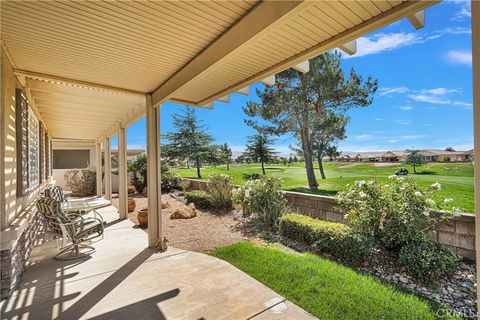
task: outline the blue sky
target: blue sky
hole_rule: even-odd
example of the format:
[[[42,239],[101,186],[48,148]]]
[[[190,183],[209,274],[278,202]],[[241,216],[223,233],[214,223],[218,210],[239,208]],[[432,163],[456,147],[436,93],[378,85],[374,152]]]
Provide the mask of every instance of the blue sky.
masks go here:
[[[379,80],[379,89],[370,107],[348,111],[351,119],[347,129],[347,139],[340,143],[340,151],[348,151],[392,150],[410,148],[443,148],[451,146],[457,149],[471,149],[473,144],[471,44],[469,1],[447,1],[426,10],[426,26],[418,31],[405,19],[384,28],[357,40],[358,51],[353,57],[345,57],[343,64],[345,70],[353,68],[365,77],[371,75]],[[230,103],[215,102],[214,110],[197,109],[197,115],[207,126],[218,143],[229,143],[234,151],[242,151],[247,137],[255,132],[244,123],[245,116],[242,110],[247,101],[258,101],[254,89],[264,87],[260,84],[254,84],[249,96],[232,93]],[[145,148],[145,119],[142,119],[127,129],[127,137],[129,148]],[[172,114],[181,110],[184,106],[167,103],[161,108],[161,132],[172,131]],[[282,155],[291,153],[287,145],[296,143],[286,135],[276,139],[275,147]]]

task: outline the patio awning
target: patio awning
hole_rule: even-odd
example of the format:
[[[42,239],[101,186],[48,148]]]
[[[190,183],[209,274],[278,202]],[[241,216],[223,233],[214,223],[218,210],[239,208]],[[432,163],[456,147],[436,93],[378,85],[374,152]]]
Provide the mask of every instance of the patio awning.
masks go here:
[[[78,2],[74,1],[3,1],[1,7],[2,46],[9,57],[20,80],[24,82],[45,123],[55,138],[75,138],[94,139],[114,133],[120,123],[126,127],[145,113],[144,94],[151,94],[154,107],[168,100],[194,106],[210,106],[213,100],[227,101],[230,93],[244,91],[249,84],[259,81],[333,48],[342,47],[347,51],[355,49],[352,40],[407,16],[416,28],[422,25],[422,15],[415,15],[436,2],[422,1],[265,1],[174,2],[158,1],[125,2],[109,1]]]

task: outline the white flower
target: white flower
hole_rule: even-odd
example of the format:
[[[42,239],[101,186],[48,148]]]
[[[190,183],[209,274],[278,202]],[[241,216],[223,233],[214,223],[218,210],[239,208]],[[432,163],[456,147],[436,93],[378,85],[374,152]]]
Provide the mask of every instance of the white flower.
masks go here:
[[[416,190],[415,195],[420,197],[424,195],[420,192],[418,191],[417,191]]]
[[[433,190],[440,190],[441,188],[441,184],[437,182],[436,182],[432,184],[431,187]]]
[[[429,216],[429,211],[426,210],[422,213],[427,217]]]
[[[444,201],[445,204],[448,204],[454,201],[453,200],[452,198],[445,198]]]
[[[346,219],[348,219],[349,215],[350,214],[345,214],[344,217]]]
[[[363,198],[367,197],[366,193],[362,192],[359,192],[359,196],[362,198]]]
[[[428,205],[433,206],[437,203],[433,200],[429,198],[428,198],[425,200]]]
[[[362,180],[358,180],[360,181],[355,181],[355,184],[357,187],[361,187],[366,184],[366,181]]]
[[[387,179],[394,180],[398,178],[396,175],[391,175],[387,177],[389,178]]]
[[[453,215],[458,217],[459,216],[464,213],[464,210],[460,208],[456,207],[455,206],[452,210],[452,213]]]

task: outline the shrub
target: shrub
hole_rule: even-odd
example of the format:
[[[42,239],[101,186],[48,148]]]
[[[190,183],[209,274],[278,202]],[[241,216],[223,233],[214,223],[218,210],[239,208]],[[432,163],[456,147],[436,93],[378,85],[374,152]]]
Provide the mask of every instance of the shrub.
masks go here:
[[[211,195],[208,193],[202,190],[193,190],[195,191],[186,192],[185,195],[187,202],[187,204],[194,203],[196,208],[204,209],[208,209],[212,207],[211,200]]]
[[[268,227],[277,228],[278,224],[280,218],[289,211],[289,207],[281,189],[281,181],[279,178],[269,177],[262,177],[261,179],[248,181],[239,189],[235,190],[233,198],[235,203],[241,204],[243,208],[247,209],[258,222]]]
[[[162,173],[161,178],[161,186],[162,192],[169,192],[175,189],[179,188],[180,177],[175,173],[165,172],[167,173]]]
[[[400,252],[399,259],[401,265],[405,267],[412,276],[429,283],[436,279],[442,278],[450,275],[457,269],[460,258],[458,255],[443,245],[432,241],[429,239],[425,238],[410,242],[404,246]]]
[[[339,209],[346,214],[346,216],[353,227],[365,235],[381,241],[387,248],[399,251],[405,244],[420,238],[426,237],[431,231],[436,229],[440,222],[451,218],[458,213],[457,208],[451,212],[441,211],[448,199],[441,203],[436,203],[431,197],[435,191],[442,187],[437,183],[432,184],[431,190],[425,190],[421,188],[411,179],[394,176],[390,177],[391,183],[381,184],[376,181],[357,181],[345,191],[340,192],[337,196]]]
[[[372,249],[372,241],[368,238],[356,232],[348,226],[340,223],[330,222],[319,220],[306,216],[298,214],[286,214],[280,221],[280,234],[291,239],[304,242],[313,246],[318,252],[328,253],[339,258],[358,263],[362,261],[368,256]]]
[[[80,196],[88,196],[96,194],[96,170],[91,168],[87,168],[81,170],[75,169],[66,171],[64,175],[65,180],[67,188],[71,190],[73,195]]]
[[[146,154],[139,154],[133,162],[129,164],[127,168],[129,172],[133,173],[133,179],[132,183],[137,193],[141,193],[147,185],[147,158]]]
[[[257,173],[250,174],[246,173],[244,173],[243,176],[244,180],[257,180],[262,178],[262,175]]]
[[[232,193],[233,187],[232,183],[233,177],[223,174],[211,174],[207,186],[207,191],[210,195],[210,199],[212,207],[219,209],[226,208],[230,208],[232,205]]]
[[[191,182],[190,181],[185,179],[181,179],[179,182],[179,186],[182,190],[184,193],[190,188],[191,184]]]

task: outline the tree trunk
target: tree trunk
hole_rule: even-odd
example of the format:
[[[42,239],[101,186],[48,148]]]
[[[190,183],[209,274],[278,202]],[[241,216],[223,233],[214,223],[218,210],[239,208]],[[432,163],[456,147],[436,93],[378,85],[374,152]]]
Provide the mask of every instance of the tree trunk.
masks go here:
[[[229,169],[229,162],[227,162],[227,172]]]
[[[413,164],[413,168],[414,174],[418,173],[416,171],[416,166],[417,165]]]
[[[326,179],[326,176],[324,172],[322,157],[320,156],[318,156],[319,172],[320,170],[321,177],[322,179]]]
[[[309,184],[309,188],[314,189],[318,188],[318,184],[316,178],[314,170],[313,162],[313,158],[311,152],[307,149],[309,148],[304,148],[305,168],[306,166],[307,179]]]
[[[200,164],[200,160],[198,156],[196,158],[196,164],[197,176],[200,180],[201,179]]]
[[[261,160],[261,163],[263,175],[267,175],[266,174],[264,166],[264,162],[265,161]]]

